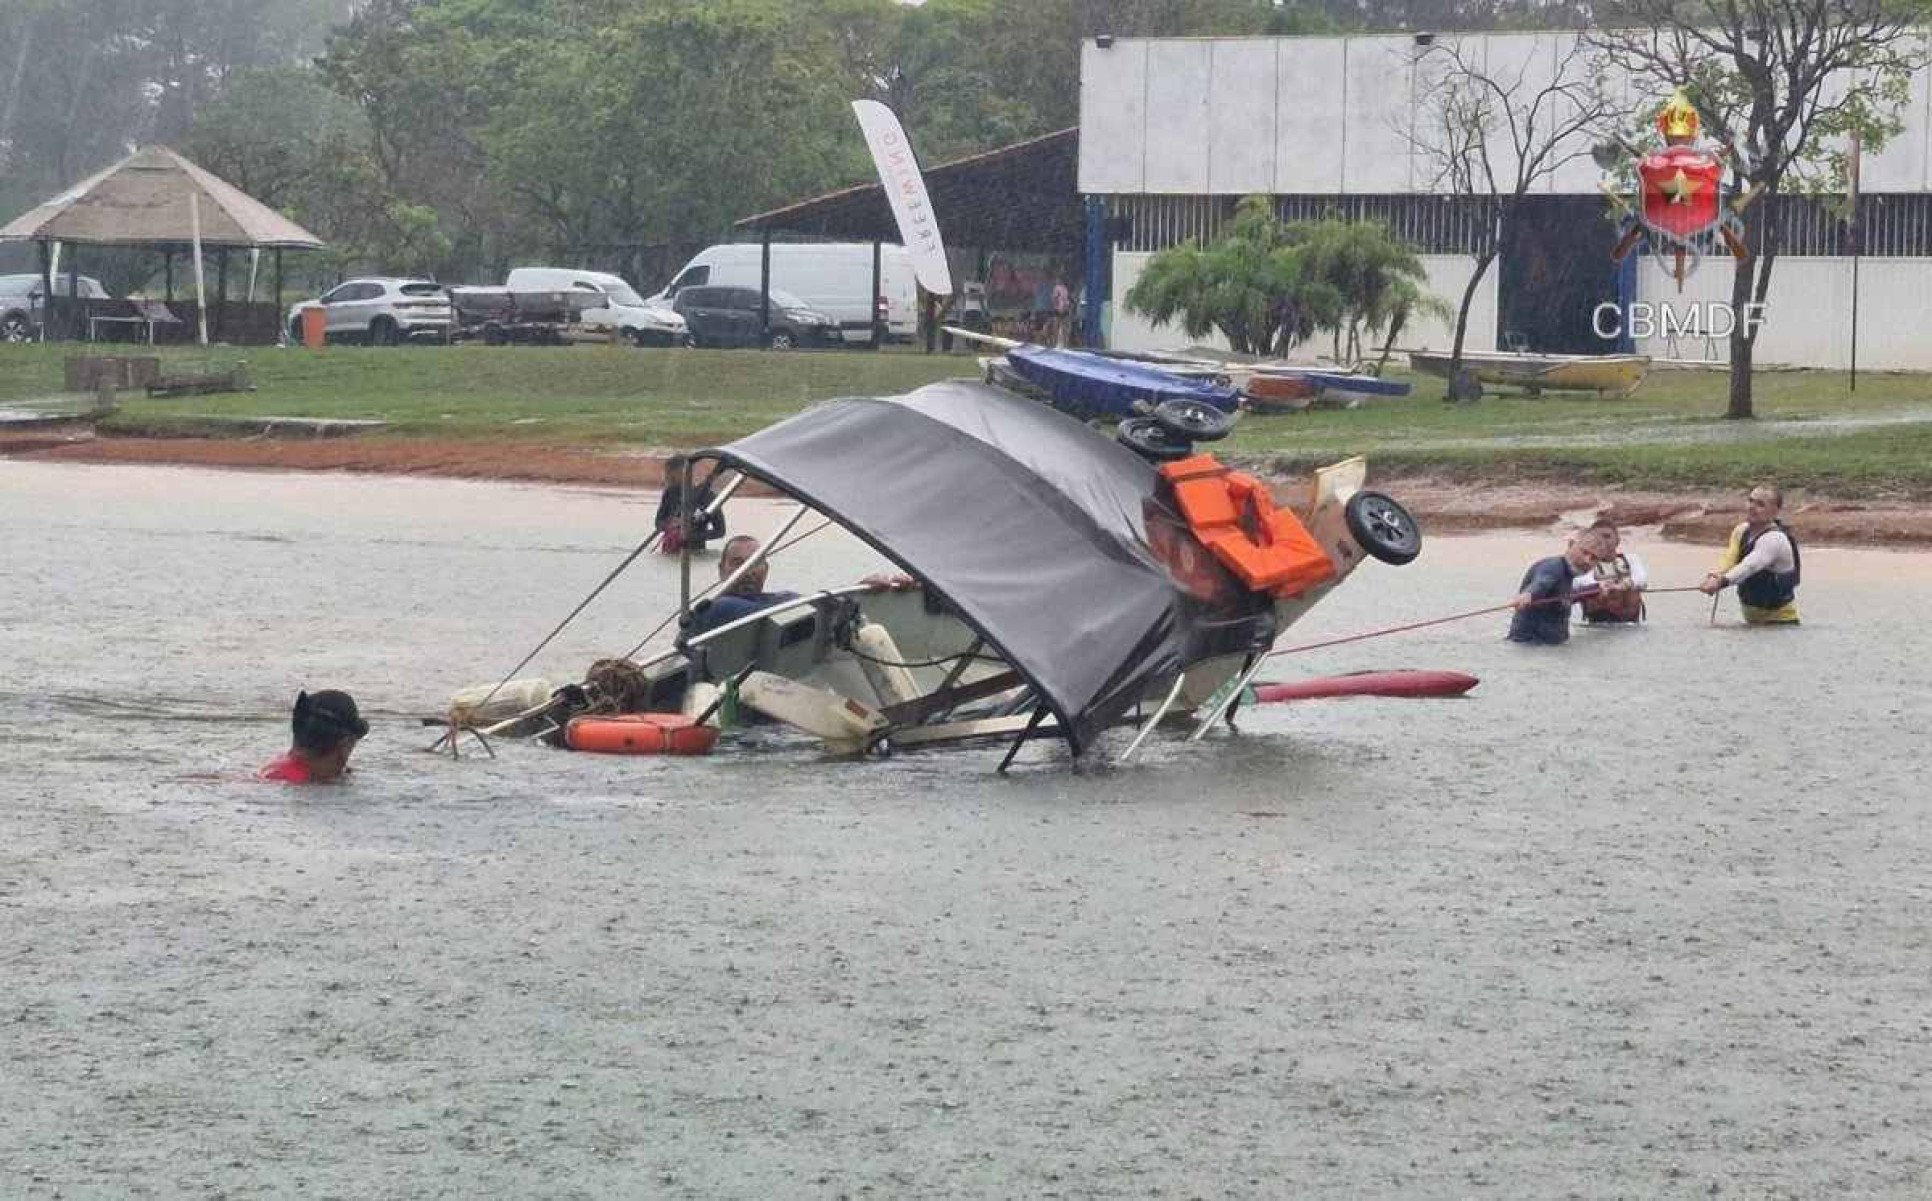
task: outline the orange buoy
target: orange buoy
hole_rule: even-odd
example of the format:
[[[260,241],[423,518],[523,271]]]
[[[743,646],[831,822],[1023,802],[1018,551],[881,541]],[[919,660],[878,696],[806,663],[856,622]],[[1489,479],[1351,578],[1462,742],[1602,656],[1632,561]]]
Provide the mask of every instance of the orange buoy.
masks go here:
[[[565,742],[570,749],[595,753],[695,755],[708,754],[716,743],[719,731],[711,726],[699,724],[690,716],[677,713],[643,713],[576,717],[566,725]]]

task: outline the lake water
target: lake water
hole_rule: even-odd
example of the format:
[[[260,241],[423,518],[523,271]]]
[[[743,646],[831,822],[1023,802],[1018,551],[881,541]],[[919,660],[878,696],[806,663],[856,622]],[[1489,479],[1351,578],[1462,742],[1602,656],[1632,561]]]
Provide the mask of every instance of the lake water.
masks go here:
[[[836,764],[789,740],[697,761],[608,758],[499,744],[497,758],[432,756],[415,716],[507,671],[644,536],[655,496],[493,484],[0,462],[0,1031],[0,1166],[10,1195],[659,1196],[1924,1195],[1932,1167],[1932,834],[1924,782],[1932,557],[1810,548],[1800,630],[1746,630],[1699,595],[1657,596],[1644,629],[1582,632],[1556,651],[1507,645],[1501,615],[1280,659],[1272,678],[1388,667],[1457,668],[1484,680],[1468,699],[1265,705],[1197,746],[1157,735],[1130,767],[1069,770],[1057,746],[1030,747],[1004,778],[986,748]],[[1434,539],[1410,568],[1366,567],[1283,640],[1295,644],[1497,604],[1553,534]],[[247,778],[287,743],[287,708],[298,687],[347,687],[374,721],[345,787],[289,790]],[[676,559],[642,559],[525,671],[561,681],[636,642],[676,599]],[[774,587],[837,586],[881,565],[863,546],[822,535],[778,560]],[[1633,536],[1658,585],[1695,583],[1712,551]],[[734,503],[734,529],[773,530],[784,506]]]

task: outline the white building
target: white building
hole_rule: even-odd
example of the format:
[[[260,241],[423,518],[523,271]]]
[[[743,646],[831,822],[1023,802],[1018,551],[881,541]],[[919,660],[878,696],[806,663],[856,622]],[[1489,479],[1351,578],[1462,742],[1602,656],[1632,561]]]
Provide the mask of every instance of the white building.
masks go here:
[[[1107,217],[1111,344],[1124,349],[1171,346],[1185,339],[1177,329],[1154,329],[1119,303],[1153,252],[1190,237],[1210,237],[1244,194],[1271,194],[1282,217],[1367,216],[1381,219],[1422,253],[1436,293],[1454,306],[1472,270],[1475,233],[1467,206],[1438,186],[1428,154],[1414,150],[1414,135],[1427,128],[1428,62],[1417,37],[1405,35],[1334,38],[1122,39],[1086,43],[1082,54],[1079,188]],[[1684,302],[1729,299],[1732,272],[1727,256],[1709,256],[1681,291],[1654,260],[1635,262],[1620,285],[1609,253],[1616,236],[1595,164],[1586,153],[1561,168],[1533,198],[1521,252],[1492,266],[1475,299],[1467,340],[1473,350],[1520,344],[1544,351],[1602,352],[1616,348],[1592,328],[1591,314],[1603,301]],[[1865,244],[1859,271],[1859,366],[1932,369],[1925,298],[1932,296],[1932,91],[1922,68],[1903,111],[1904,132],[1863,159],[1860,212]],[[1849,364],[1853,261],[1843,255],[1843,224],[1818,200],[1788,196],[1773,213],[1784,231],[1756,356],[1760,363],[1842,368]],[[1498,74],[1548,80],[1577,41],[1576,33],[1463,36],[1460,52]],[[1723,337],[1637,337],[1636,349],[1662,357],[1723,358]],[[1448,347],[1452,331],[1437,323],[1404,331],[1402,345]],[[1627,87],[1633,113],[1649,98]]]

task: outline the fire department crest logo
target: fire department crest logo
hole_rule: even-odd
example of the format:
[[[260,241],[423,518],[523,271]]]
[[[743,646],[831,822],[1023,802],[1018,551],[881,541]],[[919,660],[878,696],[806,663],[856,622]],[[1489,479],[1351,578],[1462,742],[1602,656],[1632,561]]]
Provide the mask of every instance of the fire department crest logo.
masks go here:
[[[1744,243],[1741,215],[1756,194],[1755,188],[1727,201],[1723,191],[1727,157],[1736,165],[1736,150],[1727,146],[1720,151],[1697,146],[1702,124],[1697,111],[1681,91],[1673,95],[1656,120],[1665,145],[1637,157],[1638,194],[1630,199],[1606,188],[1623,217],[1622,232],[1612,256],[1619,261],[1640,247],[1653,254],[1681,291],[1685,280],[1701,263],[1704,254],[1721,246],[1738,260],[1749,256]],[[1614,164],[1616,156],[1612,149],[1607,162]]]

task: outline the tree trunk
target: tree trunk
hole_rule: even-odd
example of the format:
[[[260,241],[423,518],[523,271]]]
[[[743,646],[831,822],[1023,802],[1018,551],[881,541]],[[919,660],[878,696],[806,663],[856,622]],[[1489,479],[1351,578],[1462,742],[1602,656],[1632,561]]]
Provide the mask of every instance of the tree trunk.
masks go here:
[[[1764,240],[1763,227],[1766,211],[1774,198],[1765,195],[1747,218],[1746,241],[1752,252],[1751,256],[1734,262],[1731,298],[1733,325],[1729,340],[1729,394],[1725,418],[1744,420],[1754,419],[1753,384],[1753,363],[1755,343],[1760,327],[1749,319],[1755,310],[1750,307],[1756,296],[1760,271],[1768,272],[1770,264],[1760,258]]]
[[[1496,256],[1493,250],[1478,256],[1475,267],[1462,295],[1457,315],[1450,367],[1452,379],[1455,373],[1460,367],[1465,345],[1467,326],[1474,297],[1479,286]]]

